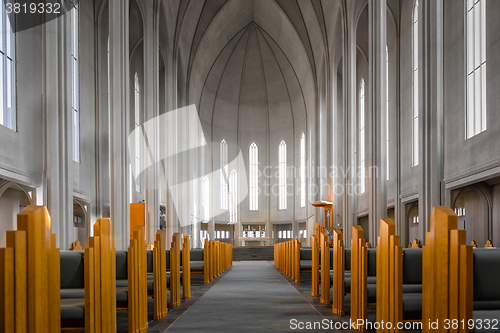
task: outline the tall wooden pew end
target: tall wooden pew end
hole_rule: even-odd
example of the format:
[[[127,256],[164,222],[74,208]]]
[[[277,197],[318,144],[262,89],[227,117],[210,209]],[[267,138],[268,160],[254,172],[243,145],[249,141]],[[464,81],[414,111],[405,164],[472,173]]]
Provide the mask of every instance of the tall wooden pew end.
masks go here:
[[[0,250],[0,332],[57,332],[61,330],[60,271],[60,252],[56,245],[56,236],[50,232],[51,221],[47,208],[43,206],[34,206],[30,205],[23,209],[17,216],[17,231],[8,231],[6,237],[6,247]]]

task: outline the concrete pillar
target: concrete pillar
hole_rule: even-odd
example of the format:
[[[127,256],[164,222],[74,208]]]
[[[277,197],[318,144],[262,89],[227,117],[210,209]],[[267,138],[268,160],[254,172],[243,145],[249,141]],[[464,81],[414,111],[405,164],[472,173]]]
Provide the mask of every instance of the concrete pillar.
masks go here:
[[[65,15],[42,24],[43,38],[43,66],[42,70],[43,76],[43,130],[44,150],[43,192],[43,204],[47,206],[52,220],[51,228],[57,237],[57,246],[64,250],[69,249],[73,241],[73,184],[72,121],[71,104],[71,71],[68,65],[70,48],[70,15]]]
[[[370,145],[368,150],[369,154],[369,171],[368,169],[370,195],[369,212],[370,235],[369,240],[372,244],[376,244],[379,226],[379,219],[387,217],[387,153],[386,142],[387,122],[387,107],[386,103],[387,85],[387,73],[386,54],[387,40],[386,17],[387,15],[386,0],[369,0],[369,100],[368,117]]]
[[[148,19],[144,21],[144,122],[155,119],[159,116],[159,9],[159,1],[146,1],[144,5],[146,13],[145,15]],[[146,219],[146,240],[149,244],[154,242],[155,234],[159,227],[159,206],[160,202],[159,198],[160,194],[159,185],[159,165],[157,160],[160,155],[159,151],[162,147],[159,137],[160,131],[158,122],[153,121],[154,126],[149,127],[147,134],[146,133],[149,146],[145,154],[149,154],[153,159],[153,164],[145,170],[145,181],[143,186],[145,194],[146,210],[147,214]]]
[[[444,204],[445,192],[443,178],[444,172],[443,159],[444,153],[443,134],[444,130],[443,107],[443,19],[444,15],[443,6],[443,0],[424,0],[419,2],[419,37],[419,63],[419,103],[420,107],[419,120],[419,143],[420,147],[419,156],[420,177],[419,182],[419,217],[420,223],[419,238],[423,243],[425,232],[430,230],[430,217],[433,207]]]
[[[343,79],[345,108],[344,109],[344,138],[343,142],[344,158],[341,165],[341,175],[345,175],[343,178],[343,203],[341,216],[342,216],[345,244],[350,244],[352,226],[356,224],[357,200],[357,196],[354,195],[357,181],[356,172],[357,161],[356,156],[357,134],[357,119],[356,114],[357,98],[356,75],[356,34],[355,23],[352,19],[348,21],[347,37],[345,40],[345,48],[344,75]]]
[[[129,46],[129,8],[128,1],[118,0],[109,0],[110,55],[111,59],[110,70],[111,79],[110,90],[110,118],[111,140],[110,144],[111,154],[111,178],[110,182],[111,220],[113,224],[114,235],[116,248],[120,250],[128,248],[129,238],[130,215],[129,184],[129,160],[127,144],[130,126],[129,121],[130,103]]]

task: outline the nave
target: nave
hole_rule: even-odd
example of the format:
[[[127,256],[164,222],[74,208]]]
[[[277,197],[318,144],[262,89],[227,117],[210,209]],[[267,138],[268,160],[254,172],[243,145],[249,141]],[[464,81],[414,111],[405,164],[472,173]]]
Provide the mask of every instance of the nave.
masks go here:
[[[196,303],[168,328],[167,332],[289,332],[291,327],[290,320],[295,319],[299,322],[321,322],[324,318],[272,265],[272,263],[264,261],[242,261],[235,263],[231,269]]]
[[[290,284],[326,318],[395,321],[460,320],[476,328],[495,333],[500,317],[500,254],[493,246],[500,242],[500,138],[500,75],[500,0],[65,0],[64,14],[48,21],[42,13],[28,17],[40,23],[25,30],[9,10],[10,1],[0,2],[0,332],[39,333],[84,329],[88,332],[162,332],[175,320],[180,326],[192,311],[215,296],[206,290],[230,287],[225,277],[233,277],[233,253],[256,247],[274,253],[274,264]],[[247,281],[243,276],[239,290],[226,304],[233,312],[254,296],[245,291],[263,288],[270,280]],[[440,229],[431,221],[434,207],[448,207]],[[234,317],[212,313],[223,328]],[[262,304],[265,314],[282,312]],[[237,311],[243,321],[253,313]]]

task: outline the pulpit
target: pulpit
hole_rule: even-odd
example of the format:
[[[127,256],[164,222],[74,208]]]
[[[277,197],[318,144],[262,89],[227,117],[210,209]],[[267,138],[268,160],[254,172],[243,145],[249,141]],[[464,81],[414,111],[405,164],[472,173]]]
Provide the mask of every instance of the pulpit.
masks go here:
[[[328,235],[332,235],[334,227],[333,210],[333,202],[325,201],[319,200],[321,201],[315,201],[315,202],[311,204],[315,207],[323,207],[324,209],[324,225],[325,229],[329,229],[328,234]]]

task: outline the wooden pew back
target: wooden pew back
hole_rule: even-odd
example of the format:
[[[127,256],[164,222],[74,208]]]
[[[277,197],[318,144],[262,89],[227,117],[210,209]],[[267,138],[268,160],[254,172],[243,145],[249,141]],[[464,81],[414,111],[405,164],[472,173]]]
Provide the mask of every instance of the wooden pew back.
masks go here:
[[[344,316],[345,312],[344,309],[344,305],[345,283],[344,279],[345,271],[345,250],[343,242],[343,234],[342,230],[334,229],[333,232],[333,267],[332,265],[333,272],[333,276],[332,287],[333,291],[332,304],[332,312],[340,316]]]
[[[83,250],[82,246],[80,242],[81,241],[75,240],[73,243],[71,250],[78,251]]]
[[[0,248],[0,332],[32,332],[36,333],[57,332],[61,330],[60,301],[60,266],[59,250],[56,246],[56,235],[50,233],[51,223],[50,216],[45,206],[27,206],[18,214],[17,219],[18,231],[7,231],[6,248]]]
[[[204,273],[203,271],[204,277],[204,284],[208,284],[212,279],[211,278],[210,271],[211,273],[210,266],[210,241],[207,239],[205,239],[203,253],[204,268],[203,266]]]
[[[380,219],[380,235],[378,239],[377,252],[377,289],[376,293],[377,299],[377,322],[391,322],[394,328],[392,330],[386,329],[380,332],[401,332],[402,330],[396,327],[397,323],[402,322],[403,318],[403,303],[402,298],[403,276],[403,252],[400,243],[399,236],[395,234],[395,225],[391,219]]]
[[[145,332],[148,327],[147,304],[147,267],[146,258],[147,258],[145,237],[144,230],[144,226],[136,226],[133,231],[133,236],[130,242],[127,254],[128,280],[128,318],[129,332]]]
[[[465,324],[472,318],[473,290],[472,262],[473,258],[472,246],[466,245],[466,230],[457,230],[457,215],[450,207],[435,207],[432,212],[430,223],[430,231],[426,235],[426,244],[423,248],[423,272],[422,319],[423,323],[434,322],[438,320],[441,324],[446,320],[465,320]],[[443,324],[437,330],[433,330],[424,324],[422,332],[449,332]],[[467,327],[459,327],[459,332],[469,331]]]
[[[325,232],[321,232],[320,237],[321,259],[321,296],[320,301],[324,304],[330,304],[330,252],[329,237]]]
[[[173,308],[178,306],[181,304],[180,289],[180,258],[181,238],[181,234],[175,233],[172,238],[170,253],[170,283],[171,307]]]
[[[182,250],[182,270],[183,276],[182,280],[183,288],[183,299],[189,299],[191,296],[191,281],[190,258],[190,235],[184,235]]]
[[[99,218],[94,225],[94,237],[89,237],[88,246],[84,251],[85,299],[85,323],[86,331],[93,332],[116,332],[116,285],[115,281],[116,275],[116,256],[111,222],[109,218]]]
[[[351,320],[355,322],[360,319],[366,320],[367,316],[367,273],[368,269],[367,260],[368,255],[367,252],[366,241],[363,235],[363,229],[358,225],[352,227],[351,254],[351,266],[350,264],[351,272]],[[364,326],[355,324],[356,329],[365,332],[366,330]]]
[[[167,272],[166,263],[166,230],[159,230],[156,232],[153,251],[153,278],[154,300],[154,319],[157,320],[167,316],[167,285],[166,270]]]
[[[314,234],[311,236],[312,246],[312,255],[311,276],[312,280],[311,285],[311,295],[314,297],[319,297],[319,281],[320,249],[320,239],[319,234]]]

